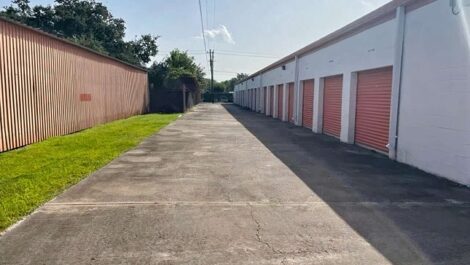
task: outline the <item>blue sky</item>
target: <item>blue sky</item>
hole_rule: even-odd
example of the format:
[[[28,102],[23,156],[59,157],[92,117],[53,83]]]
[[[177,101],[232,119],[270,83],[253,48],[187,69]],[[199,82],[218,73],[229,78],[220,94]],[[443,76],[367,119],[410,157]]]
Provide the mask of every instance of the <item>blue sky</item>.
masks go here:
[[[251,73],[353,21],[389,1],[385,0],[200,0],[202,5],[203,19],[208,49],[215,49],[215,79],[220,81],[231,78],[238,72]],[[121,17],[126,21],[127,31],[126,39],[132,39],[139,35],[149,33],[161,36],[158,42],[160,51],[155,60],[162,60],[170,50],[177,48],[188,51],[208,71],[208,66],[204,52],[198,0],[101,0],[109,8],[115,17]],[[52,4],[53,0],[31,0],[31,4]],[[1,7],[9,5],[10,0],[0,0]]]

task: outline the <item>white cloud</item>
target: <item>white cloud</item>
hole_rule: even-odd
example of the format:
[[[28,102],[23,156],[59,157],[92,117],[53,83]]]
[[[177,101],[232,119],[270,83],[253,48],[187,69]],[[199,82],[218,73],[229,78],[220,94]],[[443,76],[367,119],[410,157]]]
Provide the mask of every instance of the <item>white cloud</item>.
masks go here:
[[[233,39],[232,35],[228,30],[226,26],[222,25],[218,27],[213,29],[209,29],[204,31],[204,34],[207,39],[212,39],[210,40],[225,42],[231,44],[235,44],[235,42]]]

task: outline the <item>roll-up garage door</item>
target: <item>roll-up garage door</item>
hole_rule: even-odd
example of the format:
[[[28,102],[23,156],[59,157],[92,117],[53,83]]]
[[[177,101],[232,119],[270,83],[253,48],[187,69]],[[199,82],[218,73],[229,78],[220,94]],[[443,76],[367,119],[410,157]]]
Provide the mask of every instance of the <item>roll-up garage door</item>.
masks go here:
[[[249,108],[250,98],[249,94],[249,90],[244,91],[246,92],[245,99],[246,97],[246,102],[245,107],[248,108]]]
[[[264,94],[264,113],[267,114],[268,114],[268,106],[269,102],[268,98],[267,87],[265,87],[263,88]]]
[[[257,88],[255,88],[255,112],[257,112],[259,104],[258,100],[259,92]]]
[[[246,90],[246,106],[249,110],[250,106],[250,101],[251,103],[250,98],[250,91],[248,90]]]
[[[250,90],[252,91],[251,100],[251,109],[254,110],[255,108],[255,99],[254,101],[255,97],[255,93],[254,89]]]
[[[248,92],[248,107],[251,111],[251,100],[252,98],[251,93],[251,89],[249,89]]]
[[[260,101],[260,88],[257,88],[255,89],[256,93],[256,106],[255,111],[257,112],[259,111]]]
[[[277,87],[278,103],[278,112],[277,117],[280,119],[282,119],[283,107],[283,87],[282,85],[278,85]]]
[[[253,110],[253,91],[254,90],[250,89],[250,110]]]
[[[250,97],[249,92],[251,91],[246,90],[245,93],[246,91],[246,96],[245,94],[246,99],[246,103],[245,107],[248,107],[246,108],[250,107]]]
[[[342,88],[342,84],[343,80],[342,75],[337,76],[324,78],[323,120],[323,132],[326,134],[340,138],[341,126],[341,120]]]
[[[314,84],[314,80],[307,80],[303,81],[303,95],[302,116],[302,125],[307,128],[311,129],[312,128],[313,118],[313,98]]]
[[[274,99],[274,87],[272,86],[268,89],[270,89],[270,116],[273,116],[274,112],[274,107],[273,109],[274,105],[273,103]]]
[[[294,109],[294,83],[289,83],[288,86],[288,121],[292,123],[294,123],[293,117]]]
[[[256,100],[256,96],[257,92],[256,94],[256,89],[253,89],[253,111],[256,111],[256,104],[257,106],[256,102],[257,104]]]
[[[392,67],[384,68],[361,72],[358,73],[357,80],[356,118],[355,131],[355,143],[380,151],[388,152],[387,146],[389,138],[389,125],[392,79]]]
[[[246,107],[249,108],[250,104],[249,106],[250,102],[250,99],[249,90],[246,90]]]

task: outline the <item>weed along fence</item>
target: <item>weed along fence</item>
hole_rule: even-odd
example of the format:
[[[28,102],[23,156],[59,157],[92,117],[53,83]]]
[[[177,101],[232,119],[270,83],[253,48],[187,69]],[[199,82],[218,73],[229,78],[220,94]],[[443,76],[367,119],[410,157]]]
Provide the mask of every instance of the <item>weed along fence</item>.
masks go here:
[[[34,29],[0,18],[0,152],[13,149],[51,137],[75,132],[99,124],[146,112],[148,105],[147,71],[98,53]]]

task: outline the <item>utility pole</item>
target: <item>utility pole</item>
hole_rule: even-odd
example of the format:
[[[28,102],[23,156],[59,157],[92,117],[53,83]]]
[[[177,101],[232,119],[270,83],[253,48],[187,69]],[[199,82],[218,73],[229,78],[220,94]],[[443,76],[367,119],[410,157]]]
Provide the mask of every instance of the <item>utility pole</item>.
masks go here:
[[[214,52],[213,50],[209,50],[210,60],[211,76],[210,90],[211,90],[212,101],[214,104],[214,96],[213,85],[214,77],[213,79],[214,65]]]

